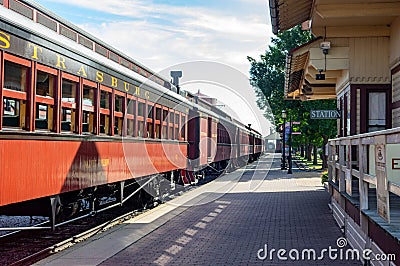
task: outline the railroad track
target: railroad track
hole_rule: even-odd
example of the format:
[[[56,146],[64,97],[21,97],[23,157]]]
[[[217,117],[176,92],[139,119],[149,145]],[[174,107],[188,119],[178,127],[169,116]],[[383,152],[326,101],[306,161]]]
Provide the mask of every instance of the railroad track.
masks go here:
[[[68,248],[95,235],[103,232],[150,209],[156,205],[148,206],[143,209],[131,210],[128,205],[99,213],[95,216],[72,222],[63,226],[57,227],[55,231],[44,230],[23,231],[13,234],[8,237],[0,239],[0,266],[10,265],[14,266],[25,265],[30,265],[64,249]],[[195,188],[196,186],[189,186],[166,197],[165,202],[180,195],[184,192]],[[209,175],[197,185],[206,184],[220,175]]]

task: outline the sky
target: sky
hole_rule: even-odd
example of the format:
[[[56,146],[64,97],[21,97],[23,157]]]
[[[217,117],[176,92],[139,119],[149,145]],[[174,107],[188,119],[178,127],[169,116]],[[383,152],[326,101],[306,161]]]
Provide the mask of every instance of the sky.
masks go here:
[[[98,0],[94,1],[70,0],[35,0],[39,4],[112,46],[154,71],[164,73],[166,69],[174,69],[179,66],[183,68],[183,76],[181,82],[183,89],[194,92],[200,92],[219,99],[221,108],[231,109],[240,120],[245,124],[251,123],[259,131],[267,135],[269,126],[259,115],[258,110],[254,107],[255,101],[253,90],[248,82],[242,83],[243,79],[248,81],[250,65],[247,56],[258,59],[268,46],[272,35],[272,30],[270,25],[268,1],[262,0],[158,0]],[[190,64],[189,69],[193,70],[193,62],[205,62],[215,62],[211,65],[221,71],[220,66],[225,66],[226,70],[222,71],[224,77],[213,80],[203,80],[199,82],[193,82],[197,78],[185,72],[185,65]],[[232,79],[232,75],[239,75],[240,89],[231,84],[226,85],[224,80]],[[200,72],[211,71],[202,64],[195,71]],[[238,98],[246,98],[246,103],[240,103],[235,94],[242,95]],[[228,87],[228,91],[221,89]]]

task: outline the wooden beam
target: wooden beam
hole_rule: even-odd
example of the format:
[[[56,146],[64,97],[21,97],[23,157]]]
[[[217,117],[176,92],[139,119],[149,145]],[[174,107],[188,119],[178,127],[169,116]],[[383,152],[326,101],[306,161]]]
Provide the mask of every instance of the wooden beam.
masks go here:
[[[312,27],[312,31],[314,35],[319,36],[325,36],[325,33],[327,38],[340,37],[381,37],[390,36],[390,26],[384,25],[379,26],[375,25],[370,25],[366,26],[330,26],[326,27],[326,34],[325,31],[325,27]]]
[[[364,3],[346,4],[342,3],[336,4],[320,4],[316,6],[316,10],[319,15],[325,19],[330,18],[363,17],[384,16],[382,17],[393,16],[400,16],[400,5],[396,2],[386,2],[384,3]]]

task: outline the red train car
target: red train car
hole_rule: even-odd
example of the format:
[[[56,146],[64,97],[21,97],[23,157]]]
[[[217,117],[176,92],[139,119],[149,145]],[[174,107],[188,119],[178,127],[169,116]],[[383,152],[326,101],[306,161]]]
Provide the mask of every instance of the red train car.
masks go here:
[[[117,203],[122,204],[142,189],[154,199],[162,194],[161,183],[166,181],[172,183],[189,183],[207,167],[222,169],[229,165],[237,166],[239,161],[247,161],[249,157],[256,158],[262,153],[259,134],[242,125],[214,107],[176,93],[172,85],[132,59],[60,18],[31,1],[4,0],[0,4],[0,99],[3,103],[0,110],[0,214],[50,215],[54,223],[57,215],[71,216],[79,211],[96,211],[101,197],[113,197]]]

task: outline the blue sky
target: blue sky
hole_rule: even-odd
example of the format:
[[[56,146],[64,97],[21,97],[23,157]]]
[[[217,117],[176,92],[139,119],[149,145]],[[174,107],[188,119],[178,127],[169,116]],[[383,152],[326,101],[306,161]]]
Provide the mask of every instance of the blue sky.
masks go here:
[[[236,69],[247,78],[250,66],[246,56],[257,58],[267,49],[271,35],[268,0],[195,0],[191,1],[177,0],[99,0],[93,1],[71,0],[36,0],[36,2],[65,19],[80,27],[146,66],[156,71],[161,71],[177,64],[199,60],[217,62]],[[228,101],[226,94],[221,96],[221,89],[201,87],[202,92],[218,98]],[[252,89],[249,84],[246,94],[253,94]],[[251,120],[249,113],[243,120]],[[245,113],[243,108],[236,113]],[[187,88],[187,90],[196,90],[199,88]]]

